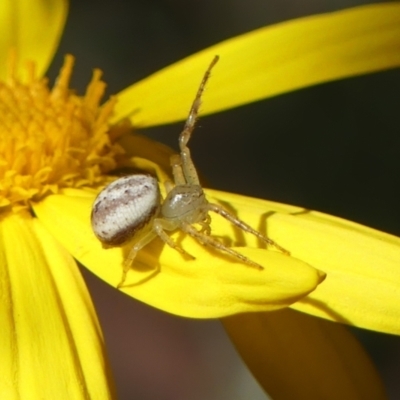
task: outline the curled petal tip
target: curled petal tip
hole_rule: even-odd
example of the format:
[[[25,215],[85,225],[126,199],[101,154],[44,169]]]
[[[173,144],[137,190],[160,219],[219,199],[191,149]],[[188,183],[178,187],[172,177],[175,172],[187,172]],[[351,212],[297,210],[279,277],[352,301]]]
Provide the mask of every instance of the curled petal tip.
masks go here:
[[[318,278],[318,284],[320,284],[326,279],[327,275],[325,272],[320,270],[316,269],[319,280]]]

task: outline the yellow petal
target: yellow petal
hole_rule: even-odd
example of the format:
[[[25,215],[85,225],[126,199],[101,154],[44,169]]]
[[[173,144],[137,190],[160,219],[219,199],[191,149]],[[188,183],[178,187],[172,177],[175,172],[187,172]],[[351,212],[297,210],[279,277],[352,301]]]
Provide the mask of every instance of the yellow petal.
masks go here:
[[[400,239],[391,235],[361,226],[357,224],[316,213],[299,216],[298,221],[290,221],[288,225],[283,224],[281,228],[291,230],[287,237],[287,242],[296,256],[326,271],[329,276],[322,289],[302,302],[295,305],[296,309],[332,320],[387,333],[400,334],[400,292],[399,288],[400,276]]]
[[[131,156],[129,160],[129,166],[136,170],[143,170],[157,177],[158,181],[162,183],[161,187],[162,193],[163,191],[165,181],[172,181],[173,179],[171,171],[170,160],[171,156],[176,153],[171,148],[144,136],[134,133],[130,133],[121,137],[118,142],[124,149],[127,155]]]
[[[91,301],[74,260],[52,237],[39,222],[28,215],[22,216],[13,214],[1,220],[0,229],[0,257],[1,281],[0,324],[2,328],[0,338],[1,357],[0,372],[2,384],[1,397],[8,400],[17,399],[111,399],[109,372],[105,363],[102,334]]]
[[[17,57],[22,66],[27,60],[35,61],[37,71],[39,76],[44,74],[52,59],[58,45],[64,26],[67,13],[68,5],[66,0],[2,0],[0,3],[0,52],[3,56],[3,61],[0,65],[0,78],[5,79],[7,69],[6,57],[11,49],[17,50]]]
[[[327,280],[306,298],[296,303],[292,307],[298,310],[335,321],[382,332],[400,334],[400,292],[399,288],[400,276],[400,238],[339,218],[300,208],[267,201],[252,199],[250,208],[248,198],[215,191],[209,191],[208,200],[219,201],[223,200],[233,205],[243,219],[255,226],[259,224],[266,225],[269,236],[291,252],[293,256],[327,273]],[[268,216],[268,212],[277,211],[273,216]]]
[[[200,318],[211,318],[249,311],[272,310],[285,307],[316,288],[324,275],[306,264],[281,253],[259,249],[241,248],[237,250],[265,266],[265,270],[261,271],[249,267],[221,254],[207,250],[192,239],[176,233],[172,238],[179,241],[187,251],[196,256],[196,260],[187,260],[180,254],[167,246],[162,246],[161,240],[155,240],[141,251],[135,261],[135,268],[130,271],[123,291],[129,295],[160,309],[179,315]],[[114,286],[118,284],[121,278],[123,260],[129,251],[129,247],[104,250],[92,232],[89,219],[94,198],[62,195],[52,195],[33,207],[37,216],[56,238],[84,265],[104,280]],[[219,230],[223,237],[233,233],[230,226],[228,231]]]
[[[307,400],[314,399],[337,400],[352,400],[356,399],[371,400],[386,399],[382,383],[369,358],[359,343],[343,326],[297,312],[289,309],[285,309],[272,313],[257,313],[235,316],[223,319],[224,326],[250,370],[263,387],[274,399],[285,400]]]
[[[201,78],[213,57],[217,54],[222,57],[212,72],[212,76],[203,98],[202,115],[212,113],[315,84],[400,66],[400,4],[396,2],[362,6],[342,11],[302,18],[270,26],[227,40],[187,58],[154,74],[121,92],[115,110],[115,121],[129,116],[135,126],[151,126],[172,122],[186,118]]]

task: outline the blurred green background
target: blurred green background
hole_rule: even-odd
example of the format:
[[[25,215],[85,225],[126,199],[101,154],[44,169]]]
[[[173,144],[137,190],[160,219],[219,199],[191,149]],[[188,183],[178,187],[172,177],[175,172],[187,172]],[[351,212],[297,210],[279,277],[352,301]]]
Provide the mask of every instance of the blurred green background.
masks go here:
[[[400,236],[400,192],[399,183],[400,161],[400,69],[326,84],[298,91],[201,119],[191,142],[192,155],[197,166],[213,188],[301,206],[346,218]],[[218,0],[72,0],[66,30],[49,74],[54,80],[65,53],[73,53],[77,59],[72,85],[82,94],[94,67],[102,68],[110,95],[184,57],[223,40],[265,25],[300,17],[374,2],[350,0]],[[261,400],[266,398],[236,354],[218,321],[202,321],[188,320],[168,315],[126,297],[83,270],[100,317],[120,399],[159,400],[243,400],[248,399]],[[354,329],[378,366],[392,400],[400,398],[399,366],[400,356],[400,338]],[[175,148],[182,123],[146,130],[144,133]]]

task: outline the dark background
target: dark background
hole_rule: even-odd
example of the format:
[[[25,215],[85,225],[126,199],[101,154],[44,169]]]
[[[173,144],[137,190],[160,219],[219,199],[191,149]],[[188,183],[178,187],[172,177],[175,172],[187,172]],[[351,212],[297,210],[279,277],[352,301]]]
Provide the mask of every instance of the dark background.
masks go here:
[[[400,70],[393,70],[308,88],[201,119],[191,144],[192,154],[198,167],[213,188],[301,206],[343,217],[400,236],[400,192],[399,187],[400,155]],[[184,57],[227,38],[270,24],[302,16],[335,10],[373,2],[350,0],[218,0],[72,0],[65,34],[49,74],[53,79],[61,65],[63,55],[68,52],[74,54],[77,60],[72,86],[82,92],[89,80],[94,66],[103,69],[109,95]],[[85,270],[84,274],[95,303],[103,329],[120,399],[161,400],[266,399],[237,356],[218,321],[200,321],[183,319],[160,312],[123,295],[94,277]],[[359,330],[355,330],[378,365],[392,400],[400,396],[399,370],[400,341],[397,337]],[[176,148],[178,135],[182,127],[182,123],[143,131],[152,137]]]

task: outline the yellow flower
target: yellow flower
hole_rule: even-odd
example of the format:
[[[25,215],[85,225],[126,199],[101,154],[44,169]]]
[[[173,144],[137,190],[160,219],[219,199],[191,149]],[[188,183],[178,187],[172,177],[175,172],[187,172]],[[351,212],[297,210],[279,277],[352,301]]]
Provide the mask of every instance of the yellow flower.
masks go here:
[[[113,169],[137,167],[154,170],[161,178],[168,174],[169,151],[141,136],[129,134],[132,126],[145,127],[185,118],[201,76],[214,55],[219,53],[221,60],[204,97],[203,115],[320,82],[399,66],[400,8],[398,3],[375,5],[278,24],[224,42],[186,59],[130,87],[100,106],[104,85],[97,70],[84,96],[77,96],[68,86],[74,59],[67,57],[57,82],[51,91],[42,77],[56,48],[66,14],[66,2],[53,0],[45,2],[2,2],[0,13],[3,18],[1,50],[4,60],[12,48],[17,54],[0,67],[1,156],[0,160],[1,252],[1,316],[3,320],[1,376],[5,383],[1,390],[4,398],[53,398],[61,393],[66,398],[110,398],[113,392],[103,352],[101,332],[90,300],[76,267],[74,258],[114,287],[119,281],[126,248],[103,249],[89,227],[91,205],[101,186],[113,179]],[[230,205],[241,219],[256,227],[265,222],[270,237],[291,251],[293,257],[260,248],[253,238],[237,239],[231,226],[218,218],[213,219],[213,235],[226,238],[241,252],[266,267],[264,271],[253,271],[228,258],[213,254],[189,238],[183,237],[182,246],[197,258],[189,263],[173,250],[154,241],[139,253],[138,266],[130,271],[123,291],[129,295],[168,312],[196,318],[213,318],[229,316],[224,323],[264,387],[279,398],[309,398],[303,375],[295,380],[295,390],[288,394],[278,385],[265,378],[265,359],[253,352],[258,344],[276,359],[286,351],[284,344],[276,355],[260,341],[248,340],[258,331],[265,337],[271,329],[266,323],[271,319],[280,339],[285,344],[284,332],[293,332],[293,327],[301,323],[312,341],[301,341],[301,334],[295,335],[302,351],[315,356],[305,369],[310,374],[321,370],[323,350],[332,349],[338,343],[346,349],[345,360],[349,368],[341,370],[339,357],[332,352],[328,375],[343,383],[334,388],[336,398],[350,398],[351,393],[358,393],[360,398],[382,398],[381,390],[368,360],[340,325],[305,317],[290,310],[286,306],[327,319],[385,332],[400,333],[399,291],[396,284],[399,278],[400,239],[338,218],[295,207],[208,190],[208,200]],[[321,398],[333,388],[325,374],[320,380]],[[306,37],[294,47],[293,38]],[[176,102],[169,101],[172,86]],[[370,378],[360,386],[359,376]],[[276,313],[254,313],[281,309]],[[234,316],[244,312],[254,312],[248,315]],[[290,352],[300,356],[290,345]]]

